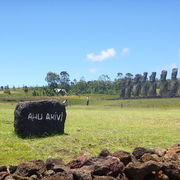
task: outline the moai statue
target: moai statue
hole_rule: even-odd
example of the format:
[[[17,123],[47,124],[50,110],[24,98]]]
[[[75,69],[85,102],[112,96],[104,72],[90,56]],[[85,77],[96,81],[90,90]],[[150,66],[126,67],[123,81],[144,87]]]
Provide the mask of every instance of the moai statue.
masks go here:
[[[171,79],[169,89],[169,96],[171,97],[175,97],[177,95],[178,87],[178,82],[177,77],[178,69],[177,68],[173,68],[171,76]]]
[[[162,70],[160,80],[160,96],[163,97],[167,97],[168,95],[168,81],[166,80],[167,72],[166,70]]]
[[[130,98],[131,96],[132,85],[131,84],[131,80],[132,79],[128,78],[126,80],[125,88],[126,86],[125,91],[125,98]]]
[[[142,97],[147,97],[148,91],[148,86],[147,77],[148,73],[146,72],[144,72],[144,73],[141,80],[141,92],[140,93]]]
[[[140,93],[141,88],[141,84],[140,79],[141,81],[141,75],[140,74],[136,74],[134,80],[134,82],[132,90],[132,94],[134,97],[138,97]]]
[[[120,97],[123,98],[125,97],[125,93],[126,83],[125,79],[122,79],[120,85]]]
[[[157,87],[155,80],[156,76],[156,72],[152,72],[151,77],[150,75],[150,80],[148,92],[148,96],[151,97],[155,97],[156,95],[156,85]]]

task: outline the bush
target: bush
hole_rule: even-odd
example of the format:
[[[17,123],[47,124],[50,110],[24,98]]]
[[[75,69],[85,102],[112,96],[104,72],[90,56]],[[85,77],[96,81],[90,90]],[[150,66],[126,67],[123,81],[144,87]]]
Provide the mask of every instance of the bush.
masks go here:
[[[4,89],[4,93],[7,94],[11,95],[9,94],[11,94],[10,89]]]
[[[33,96],[38,96],[38,94],[36,90],[33,90],[32,95]]]

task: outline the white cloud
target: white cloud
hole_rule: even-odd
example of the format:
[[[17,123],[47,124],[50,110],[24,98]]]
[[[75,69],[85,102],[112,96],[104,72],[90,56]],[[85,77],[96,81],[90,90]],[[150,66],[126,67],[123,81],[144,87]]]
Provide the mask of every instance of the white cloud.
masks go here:
[[[124,56],[129,54],[130,50],[130,48],[122,48],[121,52],[121,56]]]
[[[99,68],[90,68],[89,71],[91,73],[95,73],[99,71],[101,69]]]
[[[99,53],[101,54],[96,55],[93,53],[87,54],[87,59],[91,60],[89,61],[97,62],[101,62],[105,60],[106,59],[108,59],[114,57],[116,54],[116,52],[114,48],[109,48],[111,49],[104,50]]]

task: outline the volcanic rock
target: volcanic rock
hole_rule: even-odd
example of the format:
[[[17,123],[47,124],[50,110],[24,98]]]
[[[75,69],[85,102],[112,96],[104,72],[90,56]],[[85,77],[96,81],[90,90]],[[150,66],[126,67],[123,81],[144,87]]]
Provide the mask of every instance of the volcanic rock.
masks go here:
[[[24,102],[20,102],[16,107],[14,114],[14,125],[15,131],[19,136],[24,137],[35,136],[39,136],[50,135],[56,133],[64,133],[64,125],[66,117],[65,105],[61,104],[57,101],[54,101],[50,100],[48,101],[44,101]]]
[[[153,179],[155,176],[155,172],[157,172],[161,169],[162,165],[163,164],[153,161],[147,161],[149,162],[141,163],[129,163],[126,167],[124,171],[127,177],[134,180],[145,180],[149,178]]]
[[[100,160],[102,161],[97,161],[95,164],[94,168],[93,175],[106,176],[110,176],[117,177],[119,173],[121,173],[124,167],[124,164],[117,158],[112,156],[108,156],[107,158]]]
[[[44,161],[40,160],[36,160],[32,161],[26,162],[20,164],[17,168],[14,174],[25,177],[29,177],[35,174],[36,175],[37,175],[41,176],[42,174],[43,172],[44,174],[45,169],[45,165]]]
[[[126,165],[130,162],[132,161],[132,157],[130,153],[125,151],[120,150],[115,152],[114,151],[113,156],[119,158],[121,162],[125,163],[123,164]]]
[[[137,158],[135,159],[140,159],[140,157],[144,155],[146,153],[154,154],[156,152],[152,149],[141,147],[136,147],[133,152],[132,154]]]
[[[109,149],[104,149],[100,152],[99,157],[106,157],[112,154],[107,150]]]

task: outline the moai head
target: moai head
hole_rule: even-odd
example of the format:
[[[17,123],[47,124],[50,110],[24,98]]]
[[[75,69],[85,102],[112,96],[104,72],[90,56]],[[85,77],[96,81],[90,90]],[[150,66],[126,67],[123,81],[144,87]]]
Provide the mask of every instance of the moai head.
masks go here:
[[[172,71],[171,78],[172,80],[176,80],[177,78],[178,69],[177,68],[173,68]]]
[[[167,72],[166,70],[162,70],[161,75],[161,79],[160,77],[161,81],[165,81],[166,80]]]
[[[147,78],[147,74],[149,73],[145,72],[144,71],[142,78],[142,82],[146,82]]]
[[[156,74],[156,72],[152,72],[151,76],[150,77],[150,82],[155,82]]]

